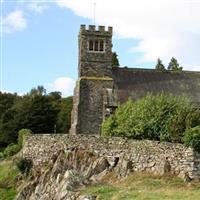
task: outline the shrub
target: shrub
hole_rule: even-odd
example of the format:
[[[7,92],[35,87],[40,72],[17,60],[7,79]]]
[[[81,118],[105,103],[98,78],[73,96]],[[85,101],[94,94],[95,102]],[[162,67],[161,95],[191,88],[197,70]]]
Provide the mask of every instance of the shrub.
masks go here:
[[[21,148],[23,146],[24,138],[26,135],[30,135],[33,134],[31,130],[29,129],[21,129],[18,133],[18,144]]]
[[[14,155],[20,150],[20,146],[17,144],[11,144],[7,146],[3,153],[4,157],[9,157]]]
[[[24,158],[20,158],[22,159],[19,159],[16,163],[17,168],[21,171],[22,174],[26,174],[26,175],[30,172],[30,168],[31,169],[33,164],[31,159]]]
[[[200,126],[195,126],[197,127],[190,128],[185,131],[184,138],[183,137],[184,143],[187,147],[191,147],[195,149],[196,151],[200,152]]]
[[[4,155],[3,152],[0,152],[0,161],[4,159]]]
[[[136,139],[147,139],[165,141],[178,142],[182,142],[183,132],[188,128],[196,126],[200,124],[200,111],[194,108],[188,99],[184,97],[176,97],[171,95],[167,95],[163,93],[156,95],[149,94],[145,97],[137,101],[128,100],[127,102],[119,106],[116,111],[114,115],[108,118],[102,125],[102,134],[108,136],[123,136]]]
[[[23,139],[25,135],[33,134],[32,133],[32,131],[28,129],[23,129],[19,131],[18,134],[18,143],[16,144],[10,144],[4,149],[3,153],[3,157],[6,158],[14,155],[20,151],[23,145]],[[1,160],[1,156],[0,158]]]

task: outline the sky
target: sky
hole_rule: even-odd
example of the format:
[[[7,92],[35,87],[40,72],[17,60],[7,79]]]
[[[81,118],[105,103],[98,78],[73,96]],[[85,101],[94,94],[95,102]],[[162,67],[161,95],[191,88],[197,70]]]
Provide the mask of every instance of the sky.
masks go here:
[[[38,85],[43,85],[47,90],[47,92],[56,91],[62,92],[63,96],[67,96],[72,95],[74,86],[77,79],[78,57],[78,33],[81,24],[94,24],[99,25],[112,26],[114,30],[113,39],[113,51],[117,52],[121,66],[145,68],[154,68],[157,58],[160,58],[167,67],[171,57],[176,57],[181,65],[186,70],[200,71],[200,0],[0,0],[1,7],[0,34],[1,43],[0,62],[0,90],[6,92],[16,92],[21,95],[25,94]]]

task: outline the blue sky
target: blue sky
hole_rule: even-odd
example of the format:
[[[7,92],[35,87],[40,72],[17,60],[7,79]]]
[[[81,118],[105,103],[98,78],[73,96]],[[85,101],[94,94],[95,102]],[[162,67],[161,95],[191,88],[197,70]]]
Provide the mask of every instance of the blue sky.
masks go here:
[[[27,92],[32,88],[42,84],[46,88],[48,92],[58,90],[62,92],[64,96],[71,95],[77,75],[78,55],[78,44],[77,37],[80,24],[93,24],[93,16],[94,0],[84,0],[38,1],[21,1],[1,0],[2,12],[1,14],[3,19],[1,25],[3,29],[1,40],[1,55],[2,70],[1,90],[23,94]],[[200,10],[200,4],[189,4],[183,0],[186,3],[179,7],[186,17],[190,16],[190,12],[195,16],[186,20],[182,18],[182,14],[178,12],[177,18],[171,18],[170,13],[161,12],[160,9],[169,7],[175,9],[180,1],[176,0],[173,1],[169,0],[167,4],[161,4],[159,7],[151,6],[159,2],[158,0],[149,0],[152,4],[149,5],[146,0],[126,0],[122,1],[104,0],[96,0],[96,24],[108,25],[113,26],[114,30],[113,43],[113,51],[116,51],[119,56],[121,66],[136,67],[154,67],[156,59],[160,56],[166,65],[170,58],[174,55],[187,70],[200,70],[200,61],[196,52],[199,52],[200,36],[199,37],[200,30],[198,14]],[[152,14],[158,12],[159,19]],[[183,9],[189,12],[188,15]],[[112,7],[115,2],[116,6]]]

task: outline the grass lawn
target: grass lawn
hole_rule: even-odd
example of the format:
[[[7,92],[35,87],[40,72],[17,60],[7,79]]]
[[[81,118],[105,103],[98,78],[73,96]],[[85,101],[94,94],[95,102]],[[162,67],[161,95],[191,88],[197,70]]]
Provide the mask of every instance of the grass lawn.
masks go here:
[[[5,161],[0,162],[0,200],[13,200],[16,194],[15,186],[16,182],[16,178],[19,173],[19,172],[15,165],[12,161],[8,161],[4,160]]]
[[[89,186],[81,192],[84,194],[90,194],[97,195],[99,200],[200,200],[200,183],[184,183],[180,178],[172,176],[163,176],[161,177],[148,174],[134,173],[125,180],[120,182],[115,182],[108,184],[108,180],[100,185],[93,186]]]

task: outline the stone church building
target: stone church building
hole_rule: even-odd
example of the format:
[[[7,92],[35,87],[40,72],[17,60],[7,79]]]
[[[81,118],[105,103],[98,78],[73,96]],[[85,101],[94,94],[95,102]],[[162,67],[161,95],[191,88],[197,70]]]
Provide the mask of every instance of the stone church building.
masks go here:
[[[162,92],[169,93],[175,95],[183,95],[189,97],[193,103],[200,107],[200,72],[178,71],[159,71],[152,69],[130,68],[111,68],[112,58],[112,27],[108,27],[106,31],[104,26],[99,26],[98,28],[92,25],[87,29],[85,25],[81,25],[79,35],[79,55],[78,78],[74,92],[72,118],[70,133],[73,134],[100,134],[101,130],[101,125],[106,116],[109,116],[116,108],[118,104],[126,101],[130,98],[136,100],[144,96],[149,92],[154,94]]]

